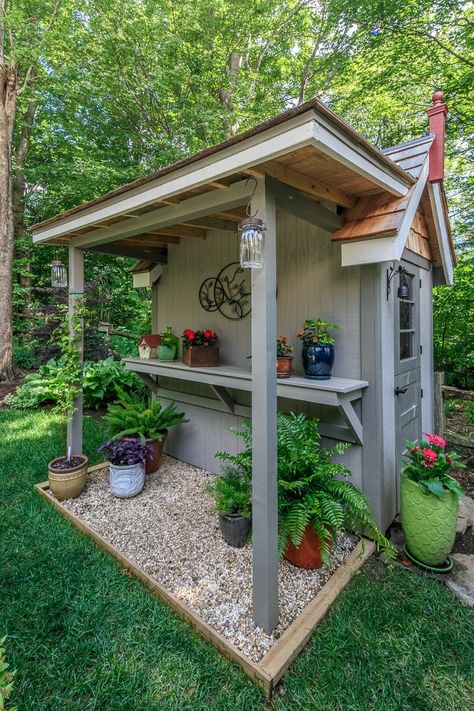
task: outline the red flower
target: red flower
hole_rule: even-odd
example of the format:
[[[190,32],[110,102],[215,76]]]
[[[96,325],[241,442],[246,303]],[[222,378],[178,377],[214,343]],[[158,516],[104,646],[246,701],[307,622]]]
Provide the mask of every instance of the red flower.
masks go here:
[[[438,458],[436,452],[431,449],[425,447],[422,451],[426,465],[428,466],[432,466],[437,459]]]
[[[186,338],[187,339],[191,341],[195,339],[195,332],[190,329],[185,329],[183,333],[183,334]]]
[[[446,440],[442,437],[438,435],[432,434],[426,434],[427,439],[430,444],[436,446],[440,447],[444,449],[446,446]]]
[[[204,333],[204,337],[209,339],[214,337],[214,335],[212,331],[208,329]]]

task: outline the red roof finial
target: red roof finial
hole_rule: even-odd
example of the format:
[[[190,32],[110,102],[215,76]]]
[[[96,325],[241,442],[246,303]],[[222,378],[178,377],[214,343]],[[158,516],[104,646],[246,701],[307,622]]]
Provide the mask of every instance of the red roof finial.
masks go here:
[[[429,178],[430,182],[441,182],[444,177],[445,130],[446,116],[448,112],[448,108],[444,102],[444,95],[442,91],[435,91],[432,96],[433,105],[426,112],[429,118],[429,128],[430,134],[434,135],[434,140],[430,148],[429,161]]]

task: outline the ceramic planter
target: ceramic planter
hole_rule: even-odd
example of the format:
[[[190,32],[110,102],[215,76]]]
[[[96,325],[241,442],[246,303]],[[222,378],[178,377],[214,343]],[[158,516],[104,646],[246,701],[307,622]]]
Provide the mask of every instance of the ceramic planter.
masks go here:
[[[407,547],[409,552],[418,560],[426,565],[433,566],[440,566],[451,552],[455,539],[459,501],[459,497],[451,491],[445,491],[441,499],[433,494],[423,492],[418,483],[411,480],[402,473],[401,484],[401,521]]]
[[[80,459],[81,463],[66,469],[57,469],[53,467],[56,463],[65,461],[65,457],[60,457],[53,460],[48,464],[48,478],[50,490],[59,501],[78,497],[82,491],[86,482],[88,459],[85,455],[73,455],[76,459]]]
[[[109,481],[112,494],[120,498],[130,498],[140,493],[144,487],[145,471],[142,463],[137,464],[121,466],[109,464]]]
[[[291,376],[292,368],[293,356],[277,356],[277,366],[276,364],[277,371],[277,378],[288,378]]]
[[[173,361],[176,355],[176,346],[161,345],[157,347],[157,352],[159,360],[164,362]]]
[[[331,344],[316,344],[303,344],[302,358],[305,375],[303,376],[308,379],[323,380],[330,379],[332,368],[334,361],[334,346]]]
[[[183,346],[183,353],[182,360],[185,365],[192,367],[215,367],[219,365],[219,347],[216,343],[212,345],[192,346]]]
[[[146,460],[145,467],[145,474],[147,475],[157,471],[160,465],[163,450],[168,432],[167,430],[166,430],[161,441],[148,439],[147,442],[151,447],[151,451]]]
[[[308,569],[313,569],[320,568],[323,564],[319,539],[310,523],[306,527],[301,543],[296,547],[290,540],[288,543],[284,553],[285,558],[291,563],[297,567]]]
[[[247,541],[250,530],[250,519],[237,514],[221,515],[220,513],[219,518],[220,529],[224,539],[229,545],[240,548],[244,546]]]

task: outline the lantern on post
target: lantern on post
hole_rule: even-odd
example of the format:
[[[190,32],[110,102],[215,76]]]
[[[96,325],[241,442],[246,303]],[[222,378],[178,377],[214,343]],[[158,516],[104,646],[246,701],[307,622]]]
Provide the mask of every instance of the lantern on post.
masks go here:
[[[66,267],[64,265],[61,260],[53,260],[51,270],[51,284],[53,288],[63,288],[68,286],[68,279]]]

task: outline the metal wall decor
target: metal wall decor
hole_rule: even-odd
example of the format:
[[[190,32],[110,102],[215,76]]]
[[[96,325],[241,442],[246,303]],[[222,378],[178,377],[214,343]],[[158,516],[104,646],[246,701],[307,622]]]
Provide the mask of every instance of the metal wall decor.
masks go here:
[[[217,277],[211,277],[204,280],[199,289],[199,298],[202,308],[209,312],[219,311],[224,317],[233,320],[238,320],[243,318],[251,312],[250,287],[250,273],[241,267],[239,262],[233,262],[222,268]]]

